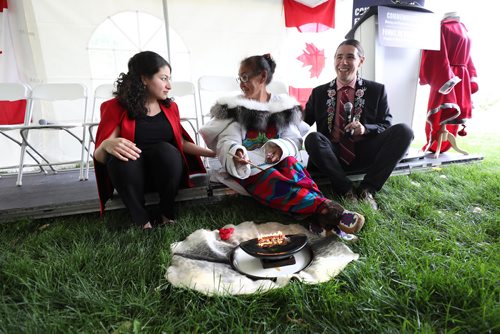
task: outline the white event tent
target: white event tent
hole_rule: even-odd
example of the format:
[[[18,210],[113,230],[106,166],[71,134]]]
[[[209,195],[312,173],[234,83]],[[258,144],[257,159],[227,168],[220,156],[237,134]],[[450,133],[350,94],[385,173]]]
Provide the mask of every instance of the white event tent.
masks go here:
[[[90,97],[97,86],[103,83],[113,83],[120,72],[126,72],[128,58],[142,50],[156,51],[169,60],[173,68],[173,80],[197,82],[198,78],[205,75],[236,76],[240,60],[249,55],[271,53],[278,65],[274,79],[294,87],[314,87],[334,78],[333,57],[336,47],[351,28],[353,5],[353,0],[335,0],[335,28],[316,33],[300,33],[294,28],[286,28],[282,0],[50,0],[7,0],[9,9],[3,12],[1,42],[11,54],[1,57],[0,79],[22,82],[32,86],[42,83],[81,83],[86,86]],[[52,159],[57,159],[68,152],[74,152],[76,160],[81,152],[75,143],[71,143],[55,133],[48,134],[33,134],[37,147]],[[312,43],[325,54],[325,66],[319,76],[313,76],[309,67],[297,59],[306,50],[306,43]],[[0,137],[0,167],[15,165],[18,161],[18,146]],[[59,121],[53,117],[53,109],[48,106],[36,110],[32,121],[37,124],[40,119]],[[439,1],[426,0],[431,10]],[[68,145],[75,145],[74,149],[68,149]]]

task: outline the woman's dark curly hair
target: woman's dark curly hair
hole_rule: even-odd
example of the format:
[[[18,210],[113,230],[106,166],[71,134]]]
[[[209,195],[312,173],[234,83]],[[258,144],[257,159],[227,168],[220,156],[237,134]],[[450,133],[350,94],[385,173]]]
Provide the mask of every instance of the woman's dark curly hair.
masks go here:
[[[116,85],[117,89],[114,93],[120,104],[126,109],[129,118],[134,119],[142,115],[146,115],[148,111],[146,107],[147,91],[145,86],[142,81],[141,77],[151,78],[163,67],[167,65],[171,72],[171,65],[162,57],[156,53],[151,51],[143,51],[133,56],[128,63],[128,73],[121,73],[116,81]],[[170,107],[170,97],[159,102],[167,107]]]

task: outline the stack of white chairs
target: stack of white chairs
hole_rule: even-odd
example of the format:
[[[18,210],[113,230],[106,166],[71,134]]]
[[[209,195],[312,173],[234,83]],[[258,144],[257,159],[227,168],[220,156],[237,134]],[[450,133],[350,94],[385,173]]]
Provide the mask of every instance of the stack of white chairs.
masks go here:
[[[28,120],[33,120],[35,108],[42,108],[42,104],[45,106],[51,105],[54,116],[54,119],[45,119],[41,118],[38,125],[34,125],[30,123],[21,129],[22,143],[17,185],[22,186],[23,167],[34,166],[42,168],[47,165],[55,171],[52,166],[61,165],[76,164],[80,163],[80,173],[79,178],[83,181],[83,166],[81,163],[84,158],[84,154],[86,147],[86,133],[84,125],[86,119],[87,109],[87,90],[84,85],[77,83],[50,83],[33,86],[31,93],[27,117]],[[81,154],[80,159],[69,161],[48,161],[44,157],[44,162],[36,162],[33,164],[25,164],[25,156],[27,149],[35,147],[30,140],[30,132],[34,131],[63,131],[72,138],[77,140],[81,149]],[[67,105],[72,104],[69,108],[61,108],[61,104]],[[44,151],[44,155],[46,158],[49,154]],[[58,121],[58,119],[64,119],[68,121]]]
[[[22,116],[17,118],[23,121],[6,124],[0,124],[0,134],[17,144],[21,149],[22,145],[22,141],[19,132],[24,128],[30,124],[31,120],[29,116],[29,103],[28,103],[31,93],[31,88],[25,84],[19,83],[0,83],[0,101],[10,101],[10,102],[22,100],[27,100],[26,107],[22,111]],[[31,147],[25,152],[39,165],[40,171],[46,172],[41,162],[43,160],[47,162],[43,156],[36,150],[32,147]],[[19,169],[19,163],[18,165],[2,167],[2,169]],[[18,135],[13,134],[14,130]]]
[[[202,124],[204,124],[206,119],[210,118],[209,113],[210,109],[219,97],[241,94],[241,90],[239,85],[235,78],[226,76],[201,76],[198,81],[198,94],[199,96]],[[267,87],[268,91],[273,94],[288,94],[288,88],[282,81],[272,81]]]
[[[94,90],[92,107],[91,111],[90,120],[85,122],[84,126],[86,127],[89,133],[89,139],[87,144],[86,153],[86,157],[84,161],[80,164],[85,167],[84,180],[88,180],[89,176],[90,163],[91,153],[94,149],[95,141],[95,134],[96,128],[99,124],[101,115],[100,111],[100,107],[103,102],[112,98],[115,88],[113,84],[101,84]]]
[[[267,88],[270,93],[279,95],[280,94],[288,94],[288,88],[283,82],[279,81],[271,81],[271,82],[267,87]]]
[[[192,82],[186,81],[176,81],[172,82],[170,94],[169,94],[178,105],[181,118],[181,122],[186,123],[189,125],[188,131],[197,144],[200,144],[200,140],[198,132],[199,128],[199,114],[197,105],[196,92],[195,86]]]
[[[87,90],[84,85],[75,83],[55,84],[42,84],[34,86],[32,90],[27,86],[20,84],[0,83],[0,100],[12,101],[26,99],[28,103],[22,124],[0,125],[0,134],[17,143],[21,148],[19,161],[18,170],[17,185],[22,185],[23,172],[25,167],[36,167],[47,174],[47,167],[56,173],[55,165],[80,164],[79,180],[84,180],[88,179],[95,139],[95,131],[100,119],[100,107],[101,103],[113,97],[113,92],[115,88],[113,84],[104,84],[97,87],[94,92],[90,118],[87,120],[87,107],[88,99]],[[198,96],[196,96],[196,89],[194,83],[187,81],[181,81],[173,82],[170,94],[179,106],[181,117],[181,122],[185,122],[189,125],[188,130],[198,144],[200,144],[199,127],[209,118],[209,111],[219,97],[240,94],[240,88],[235,78],[224,76],[201,76],[198,81]],[[30,132],[55,130],[62,131],[71,137],[77,140],[81,148],[80,160],[68,161],[49,161],[50,152],[43,152],[30,138]],[[53,107],[54,119],[34,118],[34,111],[41,109],[40,105],[45,103],[57,103],[61,101],[79,102],[80,107],[64,109]],[[276,81],[267,86],[270,92],[276,94],[287,93],[287,88],[283,83]],[[20,141],[6,132],[15,130],[19,131],[21,136]],[[25,163],[25,155],[30,156],[34,163]],[[38,124],[31,124],[33,119],[38,120]],[[60,111],[64,115],[61,117],[56,116]],[[72,121],[58,121],[58,119],[68,119]],[[71,112],[74,116],[68,117]]]
[[[205,124],[205,120],[210,119],[209,111],[219,97],[234,95],[241,93],[239,85],[234,77],[220,76],[203,76],[198,79],[198,92],[200,103],[200,109],[202,124]]]

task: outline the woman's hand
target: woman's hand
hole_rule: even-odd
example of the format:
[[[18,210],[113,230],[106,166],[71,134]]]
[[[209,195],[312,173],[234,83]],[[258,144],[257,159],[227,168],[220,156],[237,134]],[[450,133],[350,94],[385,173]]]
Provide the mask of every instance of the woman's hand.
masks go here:
[[[233,157],[233,161],[236,167],[237,166],[246,165],[249,163],[247,159],[245,157],[243,150],[239,149],[235,152],[235,153]]]
[[[184,153],[199,156],[212,157],[216,157],[216,152],[208,148],[205,148],[197,145],[185,139],[183,139],[183,146],[182,148]]]
[[[101,145],[105,152],[112,155],[121,160],[126,161],[131,160],[135,160],[140,157],[141,150],[137,147],[135,143],[131,141],[121,137],[114,138],[109,138],[103,141]]]
[[[215,158],[217,156],[215,151],[214,151],[210,149],[206,149],[209,151],[207,155],[205,156]]]
[[[283,153],[280,147],[277,145],[271,142],[270,142],[266,144],[265,151],[265,159],[266,163],[270,163],[269,164],[278,162],[281,158]]]

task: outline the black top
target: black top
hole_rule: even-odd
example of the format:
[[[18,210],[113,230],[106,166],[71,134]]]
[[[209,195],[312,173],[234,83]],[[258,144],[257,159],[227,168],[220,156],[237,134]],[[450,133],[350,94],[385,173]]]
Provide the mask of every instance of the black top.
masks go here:
[[[168,142],[175,145],[173,131],[173,130],[163,111],[154,116],[144,116],[136,118],[135,133],[135,144],[142,150],[144,150],[159,142]]]

